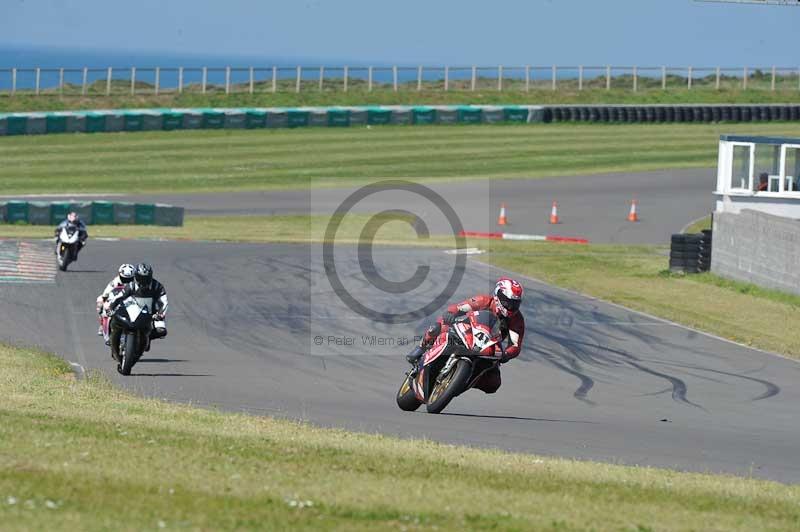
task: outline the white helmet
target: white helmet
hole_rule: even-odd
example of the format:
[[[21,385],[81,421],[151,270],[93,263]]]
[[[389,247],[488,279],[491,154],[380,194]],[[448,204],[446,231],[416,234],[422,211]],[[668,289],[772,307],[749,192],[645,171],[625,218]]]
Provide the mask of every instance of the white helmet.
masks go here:
[[[523,289],[520,283],[515,280],[506,277],[502,277],[497,281],[494,292],[494,301],[496,312],[505,317],[513,316],[518,310],[521,304],[523,295]]]
[[[132,282],[134,278],[135,270],[134,265],[127,263],[125,263],[119,266],[118,272],[119,278],[122,283],[125,284]]]

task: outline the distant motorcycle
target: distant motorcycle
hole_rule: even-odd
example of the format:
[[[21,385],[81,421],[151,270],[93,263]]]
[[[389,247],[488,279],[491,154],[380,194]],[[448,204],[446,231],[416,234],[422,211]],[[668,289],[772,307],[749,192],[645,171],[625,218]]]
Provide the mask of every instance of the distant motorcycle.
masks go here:
[[[122,331],[119,338],[119,356],[116,360],[118,364],[117,371],[123,375],[130,375],[132,369],[144,352],[149,350],[154,323],[157,317],[152,314],[153,298],[138,297],[131,295],[124,300],[115,310],[111,318],[111,327],[119,327]]]
[[[66,271],[69,264],[77,259],[80,246],[79,240],[80,236],[80,232],[78,226],[73,224],[68,224],[61,229],[57,238],[56,247],[57,264],[61,271]]]
[[[441,413],[452,399],[471,388],[485,372],[499,365],[504,353],[499,320],[493,312],[483,310],[470,312],[456,320],[452,326],[442,328],[442,332],[421,360],[419,367],[412,368],[407,374],[397,394],[396,400],[399,407],[406,411],[414,411],[424,402],[429,413]]]

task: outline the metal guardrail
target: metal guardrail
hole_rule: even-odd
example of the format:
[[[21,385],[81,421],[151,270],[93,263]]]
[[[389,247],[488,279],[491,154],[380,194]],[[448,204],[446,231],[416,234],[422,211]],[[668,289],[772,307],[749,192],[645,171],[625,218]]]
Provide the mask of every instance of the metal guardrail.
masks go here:
[[[800,90],[800,67],[752,67],[588,66],[584,65],[570,66],[417,66],[396,66],[300,66],[196,67],[12,68],[0,69],[0,95],[14,96],[18,94],[71,96],[154,95],[184,93],[243,93],[380,91],[541,91],[628,90],[633,92],[655,90],[737,89],[742,90]]]

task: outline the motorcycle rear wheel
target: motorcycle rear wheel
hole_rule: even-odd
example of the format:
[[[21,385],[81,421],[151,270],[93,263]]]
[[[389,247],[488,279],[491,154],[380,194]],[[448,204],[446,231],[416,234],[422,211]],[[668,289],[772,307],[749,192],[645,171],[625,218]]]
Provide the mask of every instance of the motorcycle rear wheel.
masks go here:
[[[397,404],[401,410],[408,411],[416,411],[422,403],[417,397],[410,383],[410,375],[407,375],[398,391],[396,398]]]
[[[126,337],[124,345],[120,346],[120,356],[121,360],[118,364],[117,369],[120,374],[127,376],[131,374],[132,368],[139,356],[139,341],[138,334],[134,333],[129,333]]]
[[[437,414],[444,410],[451,400],[461,392],[467,384],[468,380],[472,373],[472,365],[468,360],[460,359],[457,363],[455,368],[439,383],[435,385],[428,402],[426,406],[427,412]]]

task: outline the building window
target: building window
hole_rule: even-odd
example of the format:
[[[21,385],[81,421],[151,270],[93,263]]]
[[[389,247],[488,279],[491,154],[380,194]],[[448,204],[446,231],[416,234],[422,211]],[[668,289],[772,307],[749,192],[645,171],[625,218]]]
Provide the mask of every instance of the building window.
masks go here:
[[[800,148],[794,147],[786,147],[786,153],[784,167],[785,182],[784,191],[789,192],[795,192],[800,191]]]
[[[755,149],[755,159],[753,177],[753,192],[779,192],[780,182],[780,145],[772,144],[756,144]]]
[[[733,189],[747,189],[749,186],[750,164],[750,157],[751,151],[750,146],[744,145],[733,145],[733,151],[731,180],[730,187]]]

